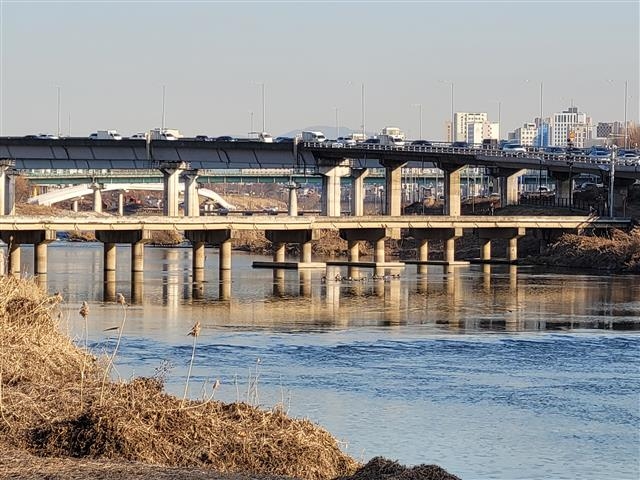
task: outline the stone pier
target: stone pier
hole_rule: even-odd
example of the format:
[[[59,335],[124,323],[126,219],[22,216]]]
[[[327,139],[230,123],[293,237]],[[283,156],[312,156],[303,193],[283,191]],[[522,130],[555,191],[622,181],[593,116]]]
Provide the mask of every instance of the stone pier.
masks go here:
[[[460,216],[461,212],[461,189],[460,182],[461,172],[464,167],[457,167],[447,168],[443,167],[444,177],[444,194],[445,198],[444,215],[456,216]]]
[[[418,264],[418,273],[423,273],[427,269],[421,269],[420,266],[430,264],[461,265],[468,265],[469,261],[455,261],[455,240],[463,235],[463,228],[457,228],[423,229],[415,228],[409,228],[409,235],[418,241],[418,261],[408,261],[405,263]],[[443,241],[443,253],[444,259],[440,261],[428,259],[429,249],[428,242],[431,240],[439,240]]]
[[[401,203],[402,199],[402,167],[407,163],[395,161],[386,160],[380,162],[385,169],[385,201],[383,214],[393,216],[400,216],[402,213],[402,207]]]
[[[478,229],[478,233],[480,241],[480,263],[487,263],[515,263],[518,259],[518,252],[517,243],[518,239],[526,235],[526,230],[523,226],[516,228],[482,228]],[[502,259],[492,259],[491,243],[493,239],[508,239],[508,245],[506,255],[506,260]]]
[[[326,216],[335,216],[337,217],[341,215],[341,178],[350,174],[349,160],[332,161],[320,159],[318,161],[318,170],[322,175],[322,182],[321,215]]]
[[[340,229],[339,234],[342,239],[347,241],[349,248],[349,261],[335,261],[329,262],[333,265],[345,265],[351,267],[357,267],[381,269],[382,268],[404,268],[404,262],[387,262],[385,258],[385,240],[392,237],[394,229],[386,228],[354,228],[352,229]],[[374,257],[373,262],[360,261],[359,254],[359,242],[366,241],[372,244],[374,248]]]
[[[253,262],[253,267],[260,268],[294,269],[313,268],[325,268],[326,264],[323,262],[312,262],[312,242],[318,239],[319,232],[316,230],[293,230],[289,231],[283,230],[265,230],[265,236],[273,245],[273,262]],[[286,244],[299,244],[300,254],[299,262],[286,262]]]
[[[232,231],[228,229],[223,230],[184,230],[185,238],[191,242],[193,251],[192,258],[192,266],[193,282],[200,283],[204,281],[205,265],[205,246],[210,245],[219,247],[219,269],[220,273],[231,270],[232,246]]]
[[[351,168],[351,216],[364,216],[364,200],[365,196],[364,183],[365,178],[369,175],[369,170],[365,168]]]
[[[169,162],[163,162],[160,166],[160,170],[163,174],[164,191],[163,204],[163,214],[166,216],[179,216],[179,183],[181,174],[187,170],[189,170],[189,166],[186,162],[180,161],[171,161]]]
[[[26,230],[24,231],[15,231],[11,232],[5,231],[0,232],[0,239],[8,245],[8,273],[19,277],[21,273],[20,267],[21,257],[21,245],[29,244],[34,245],[34,275],[47,275],[47,245],[56,240],[56,232],[49,230]]]
[[[136,231],[96,231],[96,239],[104,244],[104,259],[103,268],[105,281],[109,281],[110,272],[115,272],[117,268],[117,261],[116,244],[127,244],[131,245],[131,268],[132,276],[138,273],[144,272],[144,244],[149,242],[151,238],[151,232],[148,230],[138,230]]]
[[[182,172],[181,176],[185,183],[184,192],[184,208],[185,216],[192,217],[196,217],[200,215],[200,207],[198,191],[198,182],[197,184],[198,173],[198,169],[191,169]]]

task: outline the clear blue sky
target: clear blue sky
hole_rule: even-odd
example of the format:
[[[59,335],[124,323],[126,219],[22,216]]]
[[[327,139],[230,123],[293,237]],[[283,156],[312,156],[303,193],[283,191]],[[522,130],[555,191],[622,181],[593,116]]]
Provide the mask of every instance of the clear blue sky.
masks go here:
[[[455,111],[486,111],[495,122],[501,102],[502,135],[540,114],[540,84],[542,80],[544,116],[574,104],[600,122],[624,119],[624,81],[628,81],[628,119],[639,121],[640,1],[437,2],[93,2],[37,2],[0,0],[1,23],[0,128],[2,136],[57,131],[57,91],[61,92],[61,130],[66,135],[71,117],[71,135],[84,136],[98,129],[116,129],[126,135],[160,126],[162,119],[162,86],[166,86],[165,125],[189,134],[244,134],[250,129],[251,111],[255,130],[262,129],[261,82],[265,85],[266,129],[274,135],[313,125],[335,125],[336,107],[340,126],[359,129],[361,122],[361,84],[365,85],[366,128],[372,133],[387,125],[401,126],[413,138],[418,138],[419,108],[415,104],[423,104],[423,138],[444,139],[444,123],[451,115],[450,82],[454,83]]]

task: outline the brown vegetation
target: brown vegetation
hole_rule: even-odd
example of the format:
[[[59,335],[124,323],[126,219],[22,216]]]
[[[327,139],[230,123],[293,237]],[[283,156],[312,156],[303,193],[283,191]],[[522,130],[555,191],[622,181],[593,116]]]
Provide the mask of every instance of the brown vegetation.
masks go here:
[[[183,407],[180,400],[163,392],[161,380],[154,378],[139,378],[129,382],[103,382],[106,365],[85,351],[78,348],[66,337],[61,334],[53,318],[60,296],[48,297],[33,283],[3,277],[0,281],[0,385],[0,435],[12,445],[43,456],[103,458],[125,460],[177,467],[197,467],[223,472],[281,475],[307,479],[328,479],[353,473],[358,465],[352,458],[341,452],[336,441],[331,435],[308,420],[291,419],[277,408],[266,412],[245,403],[225,404],[209,398],[203,401],[187,401]]]

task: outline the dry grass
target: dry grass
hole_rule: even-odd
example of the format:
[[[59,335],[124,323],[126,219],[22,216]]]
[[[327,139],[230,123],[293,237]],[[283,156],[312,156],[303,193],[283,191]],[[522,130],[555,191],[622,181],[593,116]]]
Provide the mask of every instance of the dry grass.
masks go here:
[[[590,236],[570,234],[563,235],[559,240],[551,246],[545,254],[535,259],[535,262],[557,266],[640,273],[640,228],[636,227],[629,233],[614,229],[609,236]]]
[[[102,379],[108,366],[77,346],[60,332],[56,321],[58,297],[47,296],[32,282],[5,277],[0,280],[0,436],[13,446],[43,456],[125,460],[174,467],[195,467],[225,473],[242,473],[254,475],[278,475],[309,479],[328,479],[352,474],[358,466],[354,460],[340,451],[337,441],[327,432],[309,421],[289,418],[279,409],[264,411],[244,403],[226,404],[216,401],[188,401],[181,407],[182,400],[164,393],[161,380],[141,378],[128,382],[105,382],[101,401]]]

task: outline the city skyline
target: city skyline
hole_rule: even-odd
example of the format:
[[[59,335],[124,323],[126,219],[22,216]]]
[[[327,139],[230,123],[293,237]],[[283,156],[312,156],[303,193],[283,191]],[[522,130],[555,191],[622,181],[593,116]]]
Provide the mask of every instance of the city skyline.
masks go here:
[[[240,135],[263,127],[274,135],[313,125],[337,125],[359,131],[364,119],[367,132],[374,133],[389,125],[399,126],[411,137],[445,139],[445,124],[454,111],[487,113],[490,122],[500,121],[501,137],[540,116],[541,92],[544,118],[575,105],[597,123],[624,120],[624,85],[627,81],[627,119],[638,122],[639,31],[639,2],[438,2],[363,3],[217,2],[20,2],[1,0],[0,134],[11,135],[61,132],[83,137],[98,129],[116,129],[126,135],[166,125],[189,135]]]

